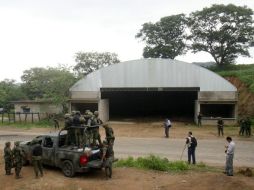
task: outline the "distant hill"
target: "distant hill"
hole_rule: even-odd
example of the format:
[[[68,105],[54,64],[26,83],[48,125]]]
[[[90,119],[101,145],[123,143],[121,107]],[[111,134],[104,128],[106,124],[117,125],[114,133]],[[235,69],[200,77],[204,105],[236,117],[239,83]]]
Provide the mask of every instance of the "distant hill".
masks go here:
[[[226,79],[234,85],[238,90],[239,95],[238,98],[238,112],[240,116],[244,116],[248,115],[249,116],[254,117],[254,64],[250,64],[248,65],[229,65],[221,67],[215,66],[208,68],[209,69],[217,73]]]

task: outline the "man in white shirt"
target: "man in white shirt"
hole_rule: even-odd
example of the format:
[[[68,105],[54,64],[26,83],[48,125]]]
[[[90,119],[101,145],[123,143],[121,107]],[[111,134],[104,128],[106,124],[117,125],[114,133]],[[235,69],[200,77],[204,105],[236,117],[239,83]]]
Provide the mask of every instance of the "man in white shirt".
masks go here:
[[[168,118],[164,120],[166,121],[164,123],[165,133],[165,137],[168,138],[169,136],[169,129],[171,126],[171,122]]]
[[[233,160],[235,148],[235,144],[232,140],[232,138],[228,136],[226,139],[229,144],[226,147],[225,154],[226,152],[226,162],[225,171],[224,173],[228,175],[226,176],[233,176]]]

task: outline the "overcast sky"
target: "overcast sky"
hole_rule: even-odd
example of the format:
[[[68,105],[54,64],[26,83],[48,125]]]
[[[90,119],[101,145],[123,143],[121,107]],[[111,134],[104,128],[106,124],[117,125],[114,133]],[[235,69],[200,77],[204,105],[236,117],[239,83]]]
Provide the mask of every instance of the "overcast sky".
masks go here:
[[[0,81],[7,78],[19,81],[24,70],[36,67],[56,66],[59,64],[75,65],[74,56],[77,51],[103,51],[114,52],[118,54],[121,61],[125,61],[142,58],[142,52],[144,44],[134,37],[139,30],[144,22],[157,22],[161,17],[183,13],[188,14],[193,11],[200,10],[213,4],[227,4],[232,3],[236,5],[246,5],[254,10],[254,0],[150,0],[0,0],[0,62],[1,66],[0,73]],[[205,53],[193,54],[189,53],[184,56],[180,56],[175,59],[189,62],[198,61],[213,61],[210,55]],[[239,58],[236,63],[254,63],[254,49],[250,50],[252,58]]]

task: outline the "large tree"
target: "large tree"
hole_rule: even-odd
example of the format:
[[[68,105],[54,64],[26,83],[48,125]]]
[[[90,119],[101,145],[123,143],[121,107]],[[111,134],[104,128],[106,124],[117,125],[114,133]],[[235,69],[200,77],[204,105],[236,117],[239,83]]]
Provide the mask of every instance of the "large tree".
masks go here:
[[[0,82],[0,107],[8,110],[10,107],[10,101],[13,101],[23,99],[26,97],[24,93],[22,91],[20,84],[18,84],[13,80],[12,80],[7,79]]]
[[[192,42],[191,48],[194,53],[201,51],[207,52],[214,58],[215,62],[219,65],[234,63],[235,59],[240,55],[245,56],[250,56],[248,50],[253,40],[254,31],[253,22],[253,11],[245,6],[236,6],[232,4],[227,5],[213,5],[208,8],[204,8],[203,10],[194,12],[190,14],[189,21],[188,25],[191,33],[190,38]]]
[[[116,53],[104,52],[100,53],[98,52],[77,52],[75,56],[75,60],[77,64],[75,65],[74,70],[78,75],[79,76],[81,77],[90,73],[102,67],[105,67],[112,64],[118,63],[121,61],[118,59],[118,55]]]
[[[144,23],[142,28],[136,36],[136,38],[141,38],[141,40],[145,42],[146,45],[143,51],[143,56],[146,58],[169,58],[174,59],[176,56],[181,55],[186,53],[186,26],[187,28],[186,22],[186,18],[184,14],[177,14],[179,15],[174,15],[161,18],[158,22],[154,23],[148,22],[150,23]]]
[[[45,99],[53,101],[53,103],[62,105],[65,110],[69,94],[69,88],[76,82],[76,78],[75,78],[73,73],[70,72],[68,68],[63,67],[59,67],[55,68],[50,67],[48,68],[32,68],[28,70],[24,71],[24,72],[21,78],[22,79],[24,83],[23,83],[22,87],[24,91],[30,99],[34,100],[35,99]]]

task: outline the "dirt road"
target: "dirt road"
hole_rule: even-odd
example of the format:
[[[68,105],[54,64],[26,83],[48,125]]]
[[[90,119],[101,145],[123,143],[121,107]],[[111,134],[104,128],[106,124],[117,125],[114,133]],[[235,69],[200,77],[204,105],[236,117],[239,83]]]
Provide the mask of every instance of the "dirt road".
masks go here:
[[[34,178],[33,168],[31,166],[23,167],[21,173],[23,178],[19,180],[15,180],[14,176],[8,176],[4,175],[4,166],[2,154],[3,145],[6,141],[29,140],[38,135],[52,131],[52,129],[36,129],[27,130],[5,127],[0,128],[0,190],[40,190],[44,189],[53,190],[98,190],[102,189],[119,190],[117,189],[127,190],[131,189],[136,190],[165,190],[169,189],[186,190],[205,190],[203,189],[218,190],[250,190],[254,189],[254,177],[245,177],[237,173],[237,168],[234,177],[228,177],[221,173],[207,172],[196,172],[188,171],[181,174],[152,171],[148,171],[129,168],[114,168],[113,173],[113,178],[107,181],[103,171],[89,172],[91,173],[77,175],[73,178],[65,178],[59,169],[51,168],[45,168],[45,174],[43,178],[37,179]],[[223,166],[225,159],[224,151],[225,139],[216,137],[216,132],[213,127],[209,127],[197,128],[194,126],[179,124],[174,124],[174,128],[170,131],[171,138],[167,139],[163,138],[163,132],[159,123],[126,124],[112,123],[116,137],[115,146],[116,157],[141,156],[147,155],[151,153],[174,160],[179,160],[184,146],[184,138],[188,131],[193,131],[198,140],[197,157],[198,162],[202,161],[207,164]],[[249,138],[238,137],[237,134],[238,129],[227,128],[224,133],[233,137],[237,145],[236,153],[235,166],[249,166],[253,167],[254,149],[253,137]],[[182,158],[186,160],[186,151]]]
[[[165,139],[167,138],[148,138],[126,137],[118,137],[115,142],[115,146],[114,148],[116,157],[123,158],[130,156],[136,157],[145,155],[154,154],[162,157],[166,157],[170,160],[180,160],[181,155],[184,148],[185,143],[185,139],[173,138]],[[198,162],[203,162],[212,165],[224,165],[225,161],[224,147],[226,142],[224,137],[216,137],[213,139],[198,139],[198,146],[196,150],[196,156]],[[254,153],[254,143],[251,141],[247,141],[236,139],[236,150],[234,162],[234,166],[243,166],[254,167],[254,161],[253,163]],[[4,142],[9,140],[14,141],[18,140],[21,141],[29,140],[38,135],[42,132],[30,132],[10,131],[6,130],[1,132],[0,139],[0,148],[3,148]],[[185,160],[187,156],[187,152],[185,148],[185,150],[182,159]]]

